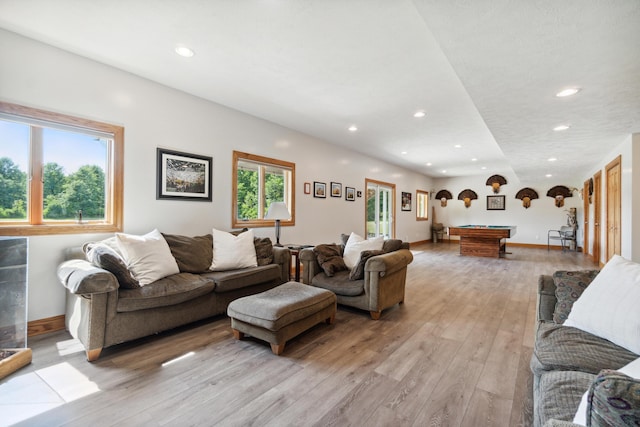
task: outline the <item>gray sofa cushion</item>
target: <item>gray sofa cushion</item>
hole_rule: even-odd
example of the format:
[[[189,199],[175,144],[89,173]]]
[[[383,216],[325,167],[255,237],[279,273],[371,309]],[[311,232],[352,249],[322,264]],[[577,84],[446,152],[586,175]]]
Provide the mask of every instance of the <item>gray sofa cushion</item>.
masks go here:
[[[132,275],[128,269],[122,257],[110,246],[103,243],[98,242],[96,243],[90,243],[83,245],[86,252],[86,259],[94,265],[110,272],[115,276],[118,281],[121,288],[130,289],[140,288],[140,284]]]
[[[368,259],[374,256],[380,255],[386,252],[383,250],[366,250],[361,252],[359,261],[358,262],[351,271],[349,277],[350,280],[360,280],[364,278],[364,272],[366,263]]]
[[[200,236],[191,237],[179,235],[174,235],[162,233],[169,246],[170,250],[178,265],[180,272],[197,273],[207,272],[212,263],[213,251],[213,240],[211,234]]]
[[[550,419],[569,421],[573,420],[583,394],[588,390],[590,385],[594,379],[596,375],[575,371],[553,371],[547,372],[541,376],[538,386],[538,391],[534,403],[534,413],[540,417],[538,425],[542,426],[545,423]]]
[[[215,292],[219,293],[232,291],[254,285],[259,283],[263,283],[271,281],[280,281],[281,277],[281,273],[280,266],[275,264],[232,270],[211,272],[202,274],[202,276],[212,280],[216,283]]]
[[[198,297],[204,295],[213,291],[215,287],[215,282],[202,276],[189,273],[179,273],[161,279],[137,289],[128,289],[120,290],[117,306],[117,312],[127,312],[145,309],[168,306],[178,304]]]
[[[403,244],[402,240],[396,239],[388,239],[384,241],[382,249],[385,252],[392,252],[401,249]]]
[[[254,237],[254,244],[256,252],[257,264],[258,266],[262,266],[272,264],[274,259],[273,246],[271,239],[267,237],[263,238]]]
[[[556,303],[553,317],[554,323],[562,324],[567,318],[571,310],[574,303],[599,272],[599,270],[581,270],[579,271],[557,271],[553,274],[553,278],[556,289],[555,288]]]
[[[323,288],[331,291],[338,295],[349,296],[357,296],[364,293],[364,279],[358,280],[349,280],[350,271],[341,271],[336,273],[335,273],[333,277],[329,277],[323,272],[318,274],[312,278],[311,284],[314,286]]]
[[[575,328],[549,323],[540,323],[536,332],[536,337],[533,354],[531,361],[531,368],[535,375],[539,375],[546,371],[559,370],[571,370],[587,372],[595,375],[604,369],[618,369],[636,359],[637,355],[604,339]]]

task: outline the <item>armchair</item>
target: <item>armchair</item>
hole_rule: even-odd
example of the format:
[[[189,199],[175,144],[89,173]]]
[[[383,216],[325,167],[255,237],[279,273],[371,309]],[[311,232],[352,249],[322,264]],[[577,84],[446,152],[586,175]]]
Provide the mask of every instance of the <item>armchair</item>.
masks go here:
[[[354,307],[363,310],[369,311],[372,319],[378,320],[383,310],[404,302],[406,276],[408,264],[412,262],[413,256],[408,248],[408,244],[404,244],[402,248],[398,250],[371,257],[366,261],[364,269],[364,278],[359,280],[349,280],[350,271],[338,271],[331,277],[327,276],[321,267],[312,248],[304,249],[299,253],[303,268],[302,280],[304,284],[320,287],[330,290],[336,294],[338,304]]]

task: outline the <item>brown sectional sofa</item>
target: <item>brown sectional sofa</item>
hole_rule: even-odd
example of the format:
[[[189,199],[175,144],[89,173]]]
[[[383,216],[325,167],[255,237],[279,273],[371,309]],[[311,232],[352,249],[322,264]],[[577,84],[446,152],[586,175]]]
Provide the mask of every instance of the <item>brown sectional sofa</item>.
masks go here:
[[[216,315],[225,314],[229,303],[238,298],[268,290],[289,280],[291,256],[287,248],[273,247],[273,262],[255,267],[224,271],[210,271],[198,273],[180,272],[138,288],[125,289],[114,274],[88,261],[83,248],[73,248],[66,251],[65,260],[58,268],[58,276],[66,291],[66,327],[74,338],[79,339],[84,346],[89,361],[97,360],[103,348],[143,337]]]

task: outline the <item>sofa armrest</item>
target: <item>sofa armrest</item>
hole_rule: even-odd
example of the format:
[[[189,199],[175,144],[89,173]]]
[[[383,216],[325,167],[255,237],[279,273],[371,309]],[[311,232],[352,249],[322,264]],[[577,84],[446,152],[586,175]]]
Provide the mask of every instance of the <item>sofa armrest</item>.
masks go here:
[[[365,277],[368,273],[377,272],[381,277],[387,274],[391,274],[399,270],[406,268],[413,260],[413,256],[410,250],[406,249],[401,249],[396,251],[387,253],[369,258],[365,265]]]
[[[306,284],[310,284],[313,277],[320,272],[320,266],[318,263],[316,255],[313,250],[313,248],[305,248],[300,251],[299,258],[302,265],[302,272],[301,276],[302,283]]]
[[[536,316],[538,321],[553,321],[553,315],[557,301],[555,293],[556,287],[553,280],[553,277],[549,275],[540,275],[538,281],[537,306]]]
[[[57,270],[57,274],[60,281],[72,294],[87,294],[106,293],[118,290],[119,284],[115,276],[108,271],[95,266],[86,260],[72,259],[61,263]]]
[[[281,270],[281,277],[283,282],[289,281],[289,278],[291,266],[291,253],[289,249],[284,247],[273,246],[273,262],[279,265]]]

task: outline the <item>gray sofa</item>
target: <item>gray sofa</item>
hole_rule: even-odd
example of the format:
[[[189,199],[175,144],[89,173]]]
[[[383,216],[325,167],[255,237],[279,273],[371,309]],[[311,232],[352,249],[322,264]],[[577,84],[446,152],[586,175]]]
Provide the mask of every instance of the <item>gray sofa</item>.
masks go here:
[[[225,271],[203,271],[199,273],[185,272],[188,268],[176,257],[180,272],[141,287],[125,289],[122,284],[125,280],[87,260],[84,248],[71,248],[66,251],[64,262],[58,267],[58,276],[66,291],[66,327],[73,337],[79,339],[84,346],[88,361],[97,361],[103,348],[143,337],[213,316],[225,313],[230,302],[241,297],[265,291],[289,280],[291,256],[289,249],[274,247],[272,262],[254,267]],[[182,256],[187,264],[197,248],[190,250],[189,245],[191,239],[173,235],[181,244]],[[171,248],[173,256],[179,255]]]
[[[625,425],[611,419],[620,416],[619,411],[608,403],[622,397],[627,401],[632,401],[625,396],[615,395],[622,389],[629,391],[634,390],[636,403],[640,392],[640,385],[637,381],[615,372],[640,356],[608,341],[576,328],[562,325],[573,303],[579,296],[580,291],[574,290],[586,287],[598,272],[558,272],[552,275],[541,275],[538,284],[537,307],[537,325],[534,349],[531,361],[531,369],[533,373],[533,427],[568,426],[577,426],[572,423],[584,392],[591,387],[592,393],[592,405],[589,410],[592,426]],[[630,410],[637,415],[639,409],[635,406]],[[633,419],[636,424],[640,419]]]
[[[379,319],[383,310],[404,302],[407,267],[413,260],[413,256],[409,248],[409,243],[396,240],[387,240],[382,254],[369,257],[363,264],[364,271],[362,279],[350,280],[351,271],[347,270],[338,271],[329,276],[320,264],[318,258],[313,248],[303,249],[300,253],[300,259],[303,266],[302,279],[303,283],[330,290],[336,294],[338,304],[369,311],[371,317],[375,320]],[[347,236],[342,235],[342,245],[335,245],[343,251]]]

